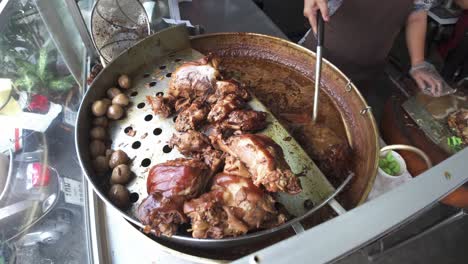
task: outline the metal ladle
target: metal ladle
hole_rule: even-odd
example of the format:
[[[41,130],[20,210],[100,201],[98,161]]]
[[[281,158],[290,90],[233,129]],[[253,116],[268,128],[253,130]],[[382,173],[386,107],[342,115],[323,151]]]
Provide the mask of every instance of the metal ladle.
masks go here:
[[[324,21],[321,13],[319,9],[317,12],[317,32],[316,37],[317,41],[316,52],[316,57],[315,78],[315,82],[314,101],[313,110],[312,123],[316,123],[317,118],[318,114],[319,94],[320,88],[321,73],[322,65],[322,49],[324,41]]]

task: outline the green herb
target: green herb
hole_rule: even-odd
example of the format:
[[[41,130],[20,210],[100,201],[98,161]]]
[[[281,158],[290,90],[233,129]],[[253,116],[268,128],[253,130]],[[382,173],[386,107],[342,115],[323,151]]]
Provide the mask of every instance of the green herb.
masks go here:
[[[459,150],[463,149],[463,142],[461,138],[456,136],[452,136],[447,138],[447,144],[450,148],[451,149],[456,152],[461,151]]]
[[[42,21],[37,12],[37,8],[32,1],[23,1],[25,4],[18,5],[18,10],[11,12],[8,22],[5,24],[5,28],[0,35],[0,78],[7,78],[15,80],[13,88],[31,93],[58,96],[64,94],[77,85],[74,79],[71,75],[64,76],[57,74],[56,63],[58,54],[51,41],[47,32],[43,27]]]
[[[17,59],[26,60],[33,59],[34,55],[43,47],[47,39],[49,39],[49,34],[45,29],[41,18],[33,1],[22,1],[22,3],[17,5],[9,13],[9,18],[6,22],[0,36],[0,78],[8,78],[15,79],[20,77],[18,71]]]
[[[395,176],[399,175],[400,173],[400,165],[393,155],[391,151],[389,151],[384,157],[380,157],[379,162],[379,167],[385,172],[390,175]]]
[[[25,90],[30,93],[44,93],[44,90],[50,89],[56,92],[65,92],[72,88],[76,84],[74,78],[70,75],[63,77],[54,76],[51,72],[47,70],[47,65],[50,63],[48,46],[47,46],[40,49],[38,57],[36,59],[37,63],[34,64],[26,60],[16,59],[16,63],[18,67],[18,72],[20,77],[16,80],[14,84],[21,89]]]

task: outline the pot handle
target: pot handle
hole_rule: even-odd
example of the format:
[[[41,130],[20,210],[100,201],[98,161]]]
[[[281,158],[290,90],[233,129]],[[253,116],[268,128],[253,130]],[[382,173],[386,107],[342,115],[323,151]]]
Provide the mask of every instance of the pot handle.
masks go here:
[[[395,144],[393,145],[389,145],[384,147],[380,149],[380,153],[382,153],[389,150],[403,150],[412,152],[417,154],[422,158],[423,158],[426,164],[428,169],[432,167],[432,163],[430,159],[426,153],[420,149],[413,146],[401,144]]]

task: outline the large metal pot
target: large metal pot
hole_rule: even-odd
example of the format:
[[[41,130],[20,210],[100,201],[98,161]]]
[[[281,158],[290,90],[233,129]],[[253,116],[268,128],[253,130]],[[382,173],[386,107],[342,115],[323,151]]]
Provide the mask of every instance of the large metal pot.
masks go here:
[[[203,53],[217,53],[222,59],[225,72],[232,70],[240,74],[239,78],[254,88],[254,93],[275,115],[282,112],[312,112],[313,80],[315,54],[309,50],[283,39],[253,33],[222,33],[194,37],[190,41],[191,47]],[[353,151],[354,161],[351,168],[356,175],[342,200],[346,208],[352,208],[365,200],[372,186],[376,174],[379,151],[375,121],[366,103],[359,92],[344,74],[326,60],[323,66],[322,80],[323,100],[319,121],[324,123],[348,139]],[[172,38],[170,46],[164,39],[164,31],[158,36],[150,36],[122,54],[108,65],[97,77],[85,96],[80,109],[76,127],[76,143],[79,159],[87,178],[99,196],[106,202],[111,205],[101,187],[97,176],[93,173],[88,149],[89,141],[88,132],[91,126],[91,114],[89,110],[92,102],[105,96],[106,89],[113,86],[119,75],[123,73],[135,76],[142,73],[138,71],[143,65],[153,64],[157,54],[151,51],[156,47],[168,50],[178,50],[177,41]],[[263,246],[291,235],[291,230],[277,229],[278,232],[263,232],[261,236],[250,236],[248,240],[242,237],[220,240],[205,239],[201,240],[182,236],[174,236],[170,238],[157,238],[159,242],[176,247],[181,244],[205,248],[233,247],[248,243],[259,242]],[[122,215],[137,226],[142,226],[139,222],[121,211]]]

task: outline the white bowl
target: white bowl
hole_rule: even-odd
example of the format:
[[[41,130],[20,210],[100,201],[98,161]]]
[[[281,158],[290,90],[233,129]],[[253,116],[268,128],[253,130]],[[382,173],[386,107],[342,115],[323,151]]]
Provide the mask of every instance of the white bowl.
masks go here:
[[[371,200],[390,190],[391,190],[408,181],[412,179],[411,175],[407,171],[406,163],[402,157],[396,152],[392,150],[392,154],[400,166],[400,171],[399,175],[395,176],[388,174],[379,167],[377,175],[375,179],[373,187],[368,197],[368,200]],[[387,150],[380,155],[383,157],[389,152]]]

